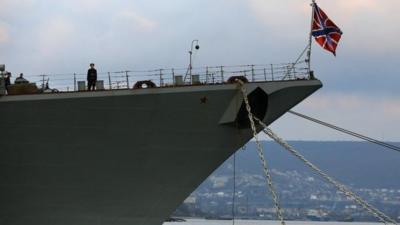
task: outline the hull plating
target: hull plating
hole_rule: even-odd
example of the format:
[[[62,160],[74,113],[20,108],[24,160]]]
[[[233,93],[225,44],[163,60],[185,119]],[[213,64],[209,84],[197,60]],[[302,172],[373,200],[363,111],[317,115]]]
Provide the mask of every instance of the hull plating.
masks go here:
[[[7,225],[133,225],[160,225],[198,185],[232,154],[251,139],[251,132],[247,127],[237,128],[237,118],[243,100],[236,85],[214,85],[206,86],[99,92],[93,93],[72,93],[26,96],[8,96],[0,98],[0,122],[3,132],[0,137],[0,224]],[[246,84],[249,94],[258,88],[262,89],[266,94],[268,102],[263,121],[269,124],[320,87],[321,83],[315,80],[311,81],[271,82]]]

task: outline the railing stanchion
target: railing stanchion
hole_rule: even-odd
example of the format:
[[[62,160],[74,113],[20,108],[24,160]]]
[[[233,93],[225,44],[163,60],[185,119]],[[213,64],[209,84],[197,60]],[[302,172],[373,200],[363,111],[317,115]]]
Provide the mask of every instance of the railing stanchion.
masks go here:
[[[173,67],[172,69],[172,82],[174,86],[175,84],[175,71]]]
[[[210,83],[209,82],[209,68],[207,65],[206,70],[206,84]]]
[[[268,81],[267,80],[266,68],[263,69],[264,75],[264,81]]]
[[[164,86],[163,85],[163,74],[162,73],[163,69],[158,70],[160,71],[159,77],[160,81],[160,87]]]
[[[111,74],[109,71],[108,73],[109,87],[110,90],[112,90],[111,76]]]
[[[76,73],[74,73],[74,92],[76,92],[77,82],[76,77]]]
[[[271,71],[272,81],[274,81],[274,71],[273,64],[271,64]]]
[[[252,78],[252,82],[256,81],[255,80],[255,76],[254,65],[251,65]]]
[[[224,75],[223,66],[220,66],[221,79],[221,83],[224,83]]]
[[[46,75],[44,74],[39,76],[42,76],[42,90],[46,89],[45,88],[45,79]]]
[[[293,77],[296,78],[296,71],[295,64],[294,62],[292,67],[293,69]]]
[[[129,77],[128,72],[130,71],[125,71],[126,77],[127,88],[128,90],[130,86],[129,81]]]

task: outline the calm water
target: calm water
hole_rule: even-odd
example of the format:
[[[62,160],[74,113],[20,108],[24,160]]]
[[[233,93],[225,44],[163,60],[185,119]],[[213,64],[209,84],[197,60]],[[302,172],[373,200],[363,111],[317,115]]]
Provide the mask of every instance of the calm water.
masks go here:
[[[212,220],[190,219],[188,219],[187,222],[172,222],[164,223],[164,225],[232,225],[232,221],[226,220],[217,220],[219,221]],[[289,221],[285,224],[290,225],[377,225],[382,223],[371,223],[349,222],[308,222],[310,221],[305,222]],[[236,220],[234,225],[280,225],[280,223],[276,221],[262,221],[242,220]]]

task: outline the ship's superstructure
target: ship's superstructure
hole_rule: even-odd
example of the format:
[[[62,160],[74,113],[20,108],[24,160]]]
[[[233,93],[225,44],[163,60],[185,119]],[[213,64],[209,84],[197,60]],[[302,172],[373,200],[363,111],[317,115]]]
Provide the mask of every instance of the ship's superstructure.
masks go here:
[[[2,130],[0,137],[0,225],[133,225],[160,225],[198,185],[231,155],[251,139],[252,135],[243,101],[243,97],[236,83],[223,78],[218,83],[192,77],[190,86],[184,83],[168,85],[164,82],[163,87],[97,91],[93,92],[82,91],[24,95],[4,95],[0,97],[0,122]],[[245,87],[254,114],[268,125],[322,86],[320,81],[306,76],[300,77],[294,76],[290,67],[280,80],[257,80],[252,77]]]

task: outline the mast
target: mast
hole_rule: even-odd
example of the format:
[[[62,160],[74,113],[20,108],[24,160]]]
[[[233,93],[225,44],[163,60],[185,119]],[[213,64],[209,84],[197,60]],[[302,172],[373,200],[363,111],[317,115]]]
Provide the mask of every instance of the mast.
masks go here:
[[[311,69],[311,58],[312,42],[312,32],[313,24],[315,9],[315,4],[316,6],[315,0],[312,0],[311,6],[312,8],[311,25],[310,27],[309,40],[307,56],[308,70],[310,75]]]

